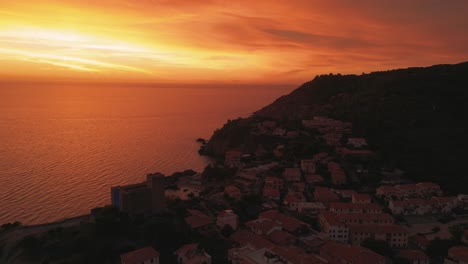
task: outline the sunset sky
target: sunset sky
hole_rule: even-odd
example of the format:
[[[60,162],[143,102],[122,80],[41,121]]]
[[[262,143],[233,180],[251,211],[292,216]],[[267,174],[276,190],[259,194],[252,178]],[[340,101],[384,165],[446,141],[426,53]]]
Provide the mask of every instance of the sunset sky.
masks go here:
[[[0,0],[0,80],[58,80],[193,83],[218,82],[262,83],[286,83],[307,81],[315,75],[332,72],[357,73],[411,66],[424,66],[443,63],[456,63],[468,60],[468,0],[398,0],[315,1],[311,0],[248,0],[224,1],[200,0],[196,1],[180,0],[163,1],[155,0],[34,0],[16,1]]]

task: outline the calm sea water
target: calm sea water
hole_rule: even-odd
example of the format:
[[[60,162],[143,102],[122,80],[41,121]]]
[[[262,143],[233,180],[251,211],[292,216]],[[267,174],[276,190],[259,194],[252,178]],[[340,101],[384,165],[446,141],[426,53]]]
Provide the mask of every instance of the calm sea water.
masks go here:
[[[48,222],[89,212],[90,208],[110,204],[110,186],[143,181],[147,173],[160,172],[167,174],[186,169],[202,170],[209,162],[206,158],[199,156],[197,152],[199,146],[194,140],[199,137],[210,137],[214,129],[221,127],[227,120],[247,115],[290,91],[292,87],[231,87],[211,88],[117,87],[81,86],[21,86],[1,85],[0,90],[0,223],[19,221],[29,224]]]

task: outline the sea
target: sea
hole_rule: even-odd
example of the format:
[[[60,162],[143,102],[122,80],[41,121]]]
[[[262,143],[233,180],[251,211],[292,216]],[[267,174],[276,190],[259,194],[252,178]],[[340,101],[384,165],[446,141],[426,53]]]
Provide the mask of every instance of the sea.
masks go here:
[[[295,86],[221,85],[199,86],[169,85],[92,85],[88,84],[74,85],[0,84],[0,224],[17,221],[27,224],[45,223],[88,213],[92,208],[110,204],[110,186],[142,182],[148,173],[161,172],[167,175],[188,169],[200,172],[210,163],[209,158],[198,155],[199,144],[195,140],[200,137],[208,138],[229,119],[249,116],[255,111],[272,102],[279,96],[289,93]]]

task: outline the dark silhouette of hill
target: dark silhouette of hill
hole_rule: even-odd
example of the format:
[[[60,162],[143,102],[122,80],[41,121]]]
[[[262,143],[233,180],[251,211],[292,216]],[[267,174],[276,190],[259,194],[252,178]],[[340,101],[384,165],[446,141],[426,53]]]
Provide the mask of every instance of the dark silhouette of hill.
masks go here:
[[[305,83],[289,94],[279,98],[273,103],[256,112],[252,118],[263,118],[287,121],[309,119],[316,115],[324,115],[338,119],[353,122],[353,131],[355,135],[367,137],[372,147],[378,150],[384,159],[407,171],[407,175],[415,180],[435,181],[452,191],[465,192],[468,185],[468,174],[465,164],[467,147],[468,93],[468,62],[452,65],[438,65],[426,67],[392,70],[359,75],[323,75],[315,77],[312,81]],[[229,138],[235,138],[239,142],[239,138],[231,136],[228,130],[236,131],[240,130],[232,121],[226,127],[215,133],[210,141],[212,146],[224,140],[224,148],[211,149],[214,154],[236,145],[230,143]]]

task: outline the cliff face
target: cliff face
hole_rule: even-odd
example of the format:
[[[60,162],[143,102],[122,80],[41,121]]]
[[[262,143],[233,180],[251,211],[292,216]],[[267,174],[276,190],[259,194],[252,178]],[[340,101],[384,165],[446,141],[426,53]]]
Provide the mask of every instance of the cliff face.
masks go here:
[[[462,179],[468,183],[464,166],[463,167],[465,152],[468,146],[466,136],[468,131],[465,127],[468,110],[468,62],[454,65],[439,65],[423,68],[411,68],[359,75],[321,75],[299,87],[288,95],[280,97],[273,103],[254,113],[257,118],[275,119],[279,121],[308,119],[316,115],[325,115],[341,120],[353,122],[353,134],[367,137],[372,146],[379,150],[384,158],[394,161],[416,179],[433,180],[440,182],[447,182],[451,185],[456,185],[456,180]],[[216,132],[208,144],[215,154],[221,154],[228,148],[232,148],[246,140],[246,125],[242,137],[233,136],[240,127],[233,123]],[[252,122],[252,118],[242,120],[243,125]]]

